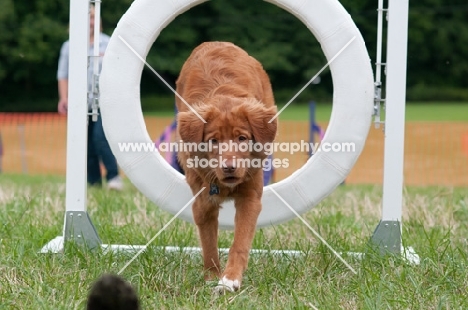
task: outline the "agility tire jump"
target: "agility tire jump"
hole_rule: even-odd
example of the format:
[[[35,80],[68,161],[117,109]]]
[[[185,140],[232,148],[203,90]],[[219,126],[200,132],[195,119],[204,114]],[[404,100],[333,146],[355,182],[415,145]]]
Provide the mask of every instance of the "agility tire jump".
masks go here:
[[[355,152],[318,152],[307,161],[304,166],[282,181],[265,187],[262,201],[263,209],[258,219],[257,228],[278,224],[294,219],[295,215],[276,193],[299,214],[305,213],[327,196],[344,180],[357,160],[364,146],[371,124],[374,92],[372,67],[363,38],[348,13],[337,0],[271,0],[270,2],[288,11],[304,23],[319,42],[330,65],[334,90],[334,97],[331,118],[322,143],[355,143]],[[181,0],[136,0],[122,17],[113,33],[104,57],[100,81],[100,105],[105,133],[120,166],[132,183],[150,200],[165,211],[176,214],[193,196],[184,176],[173,169],[158,152],[120,152],[118,145],[123,142],[152,143],[144,121],[140,100],[140,81],[144,63],[136,54],[145,59],[152,45],[160,33],[176,16],[205,1]],[[232,203],[225,203],[219,215],[219,228],[233,230],[235,209]],[[193,223],[191,208],[186,208],[178,217]]]

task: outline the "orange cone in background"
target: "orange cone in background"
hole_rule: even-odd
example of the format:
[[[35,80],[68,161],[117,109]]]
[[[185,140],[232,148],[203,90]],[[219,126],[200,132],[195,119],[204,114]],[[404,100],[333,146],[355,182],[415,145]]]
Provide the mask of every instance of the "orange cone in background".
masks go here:
[[[465,154],[466,155],[468,156],[468,133],[466,133],[466,134],[462,136],[462,150]]]

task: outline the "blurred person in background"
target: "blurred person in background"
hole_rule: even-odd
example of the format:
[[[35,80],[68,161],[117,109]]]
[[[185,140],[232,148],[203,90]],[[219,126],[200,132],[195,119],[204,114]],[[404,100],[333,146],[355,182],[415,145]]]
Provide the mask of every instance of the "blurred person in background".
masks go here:
[[[98,109],[98,120],[94,122],[91,115],[88,115],[87,173],[87,181],[89,185],[102,187],[102,177],[100,163],[102,162],[106,170],[107,188],[115,190],[123,190],[123,182],[119,174],[117,162],[111,150],[104,133],[101,116]],[[69,41],[67,40],[61,47],[57,74],[59,99],[58,106],[58,113],[66,116],[68,108],[68,85],[69,63]],[[89,49],[88,56],[94,54],[94,35],[95,13],[94,6],[91,4],[90,9],[89,22],[90,26],[89,31]],[[93,57],[89,57],[88,66],[88,111],[91,112],[93,96],[92,92],[93,72],[93,66],[94,64]],[[102,66],[102,57],[107,47],[110,37],[102,32],[102,23],[101,26],[99,50],[100,59],[99,70],[100,73]]]

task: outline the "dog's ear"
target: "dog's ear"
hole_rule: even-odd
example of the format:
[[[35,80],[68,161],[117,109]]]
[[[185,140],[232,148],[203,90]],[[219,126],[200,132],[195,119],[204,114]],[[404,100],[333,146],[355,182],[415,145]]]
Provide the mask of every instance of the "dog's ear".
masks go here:
[[[203,139],[204,130],[205,122],[209,120],[213,113],[213,109],[205,105],[200,106],[193,106],[194,111],[190,110],[185,112],[179,112],[177,115],[178,131],[181,138],[184,142],[188,142],[201,143]]]
[[[265,107],[262,103],[258,102],[250,102],[242,104],[239,108],[241,112],[242,111],[246,117],[252,130],[252,133],[255,141],[264,144],[273,142],[276,137],[277,131],[277,118],[273,119],[277,112],[276,106],[268,107],[270,108]]]

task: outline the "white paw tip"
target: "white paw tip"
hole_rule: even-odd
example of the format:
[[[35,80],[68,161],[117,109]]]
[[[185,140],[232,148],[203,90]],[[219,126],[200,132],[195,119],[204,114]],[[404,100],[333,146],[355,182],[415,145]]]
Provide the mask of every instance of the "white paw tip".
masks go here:
[[[215,288],[215,292],[219,294],[223,294],[226,292],[233,292],[237,291],[240,287],[240,285],[239,280],[231,280],[225,277],[225,276],[220,280],[219,280],[218,284]]]

